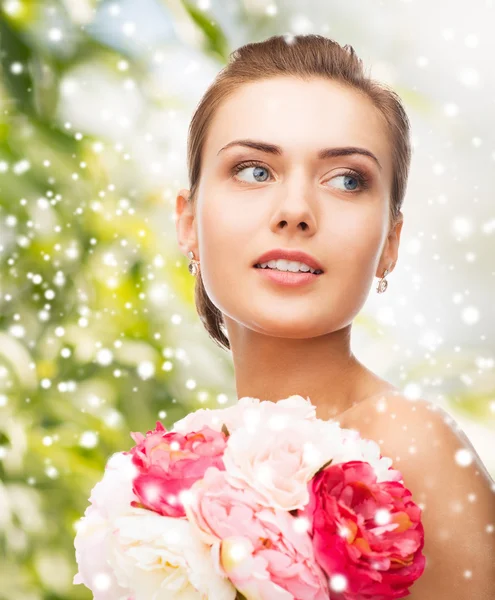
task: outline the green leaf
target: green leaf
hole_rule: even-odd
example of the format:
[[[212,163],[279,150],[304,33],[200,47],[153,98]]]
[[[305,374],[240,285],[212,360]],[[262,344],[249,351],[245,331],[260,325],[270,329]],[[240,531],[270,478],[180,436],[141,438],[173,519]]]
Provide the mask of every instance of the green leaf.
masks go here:
[[[0,19],[0,40],[1,44],[0,61],[4,79],[11,94],[17,105],[17,109],[28,113],[32,113],[34,108],[32,91],[33,87],[33,80],[29,70],[32,54],[31,50],[18,33],[10,24],[6,19]],[[22,72],[15,74],[11,69],[13,63],[19,63],[22,67]]]
[[[10,445],[10,440],[8,436],[2,431],[0,431],[0,446],[6,446]]]
[[[205,50],[213,53],[219,57],[225,64],[228,60],[229,52],[229,45],[226,37],[218,23],[209,18],[208,14],[202,10],[198,9],[196,5],[188,0],[182,0],[182,3],[190,16],[203,33],[206,39],[206,46]]]
[[[330,459],[330,460],[323,464],[318,470],[315,474],[316,475],[323,470],[332,463],[333,459]]]

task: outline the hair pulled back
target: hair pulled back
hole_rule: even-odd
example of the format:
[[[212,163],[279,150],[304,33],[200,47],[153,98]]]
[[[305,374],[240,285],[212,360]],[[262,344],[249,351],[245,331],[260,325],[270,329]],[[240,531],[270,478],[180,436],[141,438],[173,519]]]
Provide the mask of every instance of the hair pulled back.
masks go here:
[[[187,157],[190,195],[189,202],[195,203],[201,172],[201,157],[209,125],[222,102],[238,89],[240,85],[279,76],[290,76],[308,80],[312,78],[324,78],[341,83],[365,95],[383,115],[388,131],[392,152],[392,164],[393,170],[390,203],[390,227],[398,220],[405,194],[412,153],[410,139],[410,123],[400,98],[389,86],[373,79],[365,72],[362,61],[350,45],[342,46],[332,39],[317,34],[299,35],[274,35],[261,42],[252,42],[238,48],[230,53],[228,62],[207,89],[196,108],[189,126],[187,148]],[[196,278],[195,297],[196,309],[209,335],[220,347],[229,350],[230,346],[221,312],[212,302],[205,291],[200,269]]]

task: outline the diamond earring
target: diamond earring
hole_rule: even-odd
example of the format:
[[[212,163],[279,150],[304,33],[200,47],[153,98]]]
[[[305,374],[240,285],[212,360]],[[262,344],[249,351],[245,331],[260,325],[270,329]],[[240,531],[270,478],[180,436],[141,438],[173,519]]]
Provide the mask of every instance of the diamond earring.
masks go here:
[[[386,269],[385,270],[383,276],[380,280],[376,289],[377,293],[382,293],[386,291],[388,284],[387,280],[385,279],[386,275],[390,272]]]
[[[186,255],[190,258],[190,262],[188,266],[188,269],[191,275],[196,276],[199,270],[199,261],[195,260],[194,257],[194,253],[193,251],[189,251]]]

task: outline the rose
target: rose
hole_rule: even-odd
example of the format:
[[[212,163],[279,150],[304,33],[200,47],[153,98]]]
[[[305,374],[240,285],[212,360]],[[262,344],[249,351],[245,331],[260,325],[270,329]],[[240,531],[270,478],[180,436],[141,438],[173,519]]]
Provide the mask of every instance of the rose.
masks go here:
[[[319,471],[310,483],[310,502],[298,515],[307,518],[312,525],[310,529],[316,560],[330,578],[330,589],[341,592],[344,600],[364,600],[378,598],[402,598],[411,584],[420,576],[425,567],[425,558],[421,551],[424,544],[424,530],[420,519],[421,509],[413,502],[410,491],[399,481],[378,481],[372,466],[363,461],[350,461],[346,463],[330,465]]]
[[[198,537],[205,543],[211,546],[217,573],[227,575],[233,584],[246,600],[328,600],[328,586],[325,576],[315,560],[311,540],[307,532],[307,522],[296,518],[286,511],[274,509],[260,505],[256,493],[248,487],[241,490],[230,485],[228,473],[212,467],[207,470],[203,479],[196,482],[191,488],[191,493],[185,507],[188,520],[197,530]]]
[[[211,465],[224,470],[222,457],[227,443],[226,433],[215,431],[206,425],[199,431],[183,434],[176,432],[167,432],[161,423],[157,422],[155,430],[147,432],[146,437],[139,433],[131,434],[137,445],[130,450],[133,463],[138,468],[138,473],[133,482],[133,490],[141,506],[165,516],[176,517],[184,517],[185,513],[182,503],[183,495],[195,481],[202,478],[206,469]]]
[[[288,511],[303,508],[309,500],[308,483],[319,468],[338,452],[341,438],[340,434],[341,430],[338,424],[317,419],[313,420],[295,419],[284,411],[274,411],[270,417],[261,421],[255,429],[241,428],[231,434],[223,459],[231,484],[235,487],[243,487],[247,485],[258,493],[260,504]]]

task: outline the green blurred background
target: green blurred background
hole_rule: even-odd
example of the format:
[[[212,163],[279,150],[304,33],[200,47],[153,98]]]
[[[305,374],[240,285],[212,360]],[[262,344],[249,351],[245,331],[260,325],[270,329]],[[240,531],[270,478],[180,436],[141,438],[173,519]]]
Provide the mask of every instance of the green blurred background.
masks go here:
[[[187,126],[196,102],[236,46],[277,33],[321,33],[353,45],[366,62],[374,64],[377,77],[390,82],[403,97],[413,121],[417,151],[405,208],[404,255],[392,277],[385,301],[373,297],[355,322],[355,351],[361,360],[413,396],[423,395],[446,408],[469,436],[493,476],[495,471],[491,441],[494,431],[493,320],[488,296],[493,300],[493,263],[473,260],[494,250],[488,200],[480,189],[474,197],[467,178],[443,180],[442,162],[460,161],[469,139],[469,156],[481,169],[475,125],[456,111],[455,105],[474,101],[453,85],[450,97],[435,97],[440,88],[414,33],[414,20],[398,37],[388,25],[410,16],[420,21],[422,9],[384,2],[371,15],[370,28],[353,26],[360,3],[321,3],[245,1],[233,2],[99,2],[88,0],[38,1],[5,0],[0,6],[0,268],[0,598],[8,600],[90,598],[87,588],[71,585],[76,568],[73,547],[74,527],[111,452],[131,447],[130,431],[147,431],[160,419],[167,427],[191,410],[236,402],[231,356],[210,341],[194,310],[193,280],[176,245],[174,210],[177,191],[188,184],[185,157]],[[427,43],[443,52],[451,34],[449,28],[425,34]],[[468,195],[471,208],[456,215],[455,201],[464,207]],[[446,228],[445,211],[448,197],[451,226]],[[457,154],[444,154],[447,139]],[[452,263],[457,267],[455,280],[450,279]],[[451,17],[459,27],[464,16]],[[370,35],[382,29],[385,39]],[[494,162],[487,152],[482,159]]]

